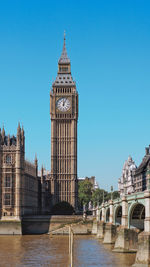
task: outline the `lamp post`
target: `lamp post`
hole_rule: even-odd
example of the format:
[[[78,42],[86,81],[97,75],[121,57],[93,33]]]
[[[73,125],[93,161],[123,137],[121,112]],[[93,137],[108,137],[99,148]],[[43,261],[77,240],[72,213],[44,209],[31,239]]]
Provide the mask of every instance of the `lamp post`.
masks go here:
[[[104,189],[103,191],[103,204],[104,202]]]
[[[113,200],[113,186],[111,186],[111,200]]]
[[[109,201],[110,205],[110,211],[109,222],[112,223],[113,223],[113,186],[111,186],[111,200]]]

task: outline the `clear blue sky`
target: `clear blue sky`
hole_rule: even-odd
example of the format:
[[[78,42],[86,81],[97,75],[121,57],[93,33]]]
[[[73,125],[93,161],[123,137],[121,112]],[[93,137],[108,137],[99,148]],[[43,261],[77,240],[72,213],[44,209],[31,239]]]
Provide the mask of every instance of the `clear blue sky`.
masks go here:
[[[85,176],[95,175],[100,186],[108,190],[111,184],[117,188],[117,181],[121,173],[123,164],[130,154],[138,166],[145,152],[145,148],[150,142],[150,14],[150,1],[140,0],[77,1],[31,1],[0,0],[0,126],[4,123],[7,133],[16,134],[18,120],[24,125],[26,138],[26,157],[32,161],[36,152],[39,159],[39,167],[43,163],[47,169],[50,169],[50,127],[49,104],[49,93],[52,82],[57,73],[57,63],[62,50],[64,29],[66,31],[67,50],[72,64],[72,75],[76,81],[79,94],[78,152],[78,176]]]

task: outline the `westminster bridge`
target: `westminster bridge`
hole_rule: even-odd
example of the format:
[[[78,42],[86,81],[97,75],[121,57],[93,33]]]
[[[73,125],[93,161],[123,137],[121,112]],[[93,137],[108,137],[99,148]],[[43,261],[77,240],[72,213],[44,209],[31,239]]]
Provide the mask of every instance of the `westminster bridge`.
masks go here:
[[[101,203],[101,206],[97,207],[95,211],[95,218],[93,222],[93,228],[92,233],[97,235],[97,237],[103,239],[103,243],[108,244],[114,244],[114,252],[136,252],[136,257],[135,266],[142,266],[138,264],[147,264],[145,266],[150,266],[150,258],[150,190],[129,195],[125,195],[121,198],[115,199],[116,200],[111,199],[110,201]]]

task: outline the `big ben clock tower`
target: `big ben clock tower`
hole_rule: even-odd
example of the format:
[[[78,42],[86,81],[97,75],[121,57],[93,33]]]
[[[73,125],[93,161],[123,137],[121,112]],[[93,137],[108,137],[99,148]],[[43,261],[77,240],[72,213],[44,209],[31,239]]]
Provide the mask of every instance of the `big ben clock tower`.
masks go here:
[[[58,62],[58,71],[56,79],[52,85],[52,89],[50,93],[50,105],[51,127],[51,171],[50,186],[52,201],[52,205],[62,201],[65,201],[69,203],[76,209],[77,207],[77,132],[78,110],[78,94],[76,90],[76,85],[72,78],[71,71],[71,67],[70,60],[67,54],[65,42],[65,35],[64,40],[63,50],[60,58]]]

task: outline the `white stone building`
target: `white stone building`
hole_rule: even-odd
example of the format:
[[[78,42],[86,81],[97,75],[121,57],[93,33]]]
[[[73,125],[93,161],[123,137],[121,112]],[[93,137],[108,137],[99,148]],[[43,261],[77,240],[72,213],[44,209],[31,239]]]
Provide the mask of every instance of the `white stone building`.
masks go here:
[[[118,190],[121,196],[127,194],[135,193],[133,192],[135,191],[134,184],[134,176],[133,178],[134,171],[137,167],[136,166],[134,160],[133,162],[131,155],[130,157],[129,155],[128,160],[126,160],[123,167],[122,174],[121,178],[118,179]]]

